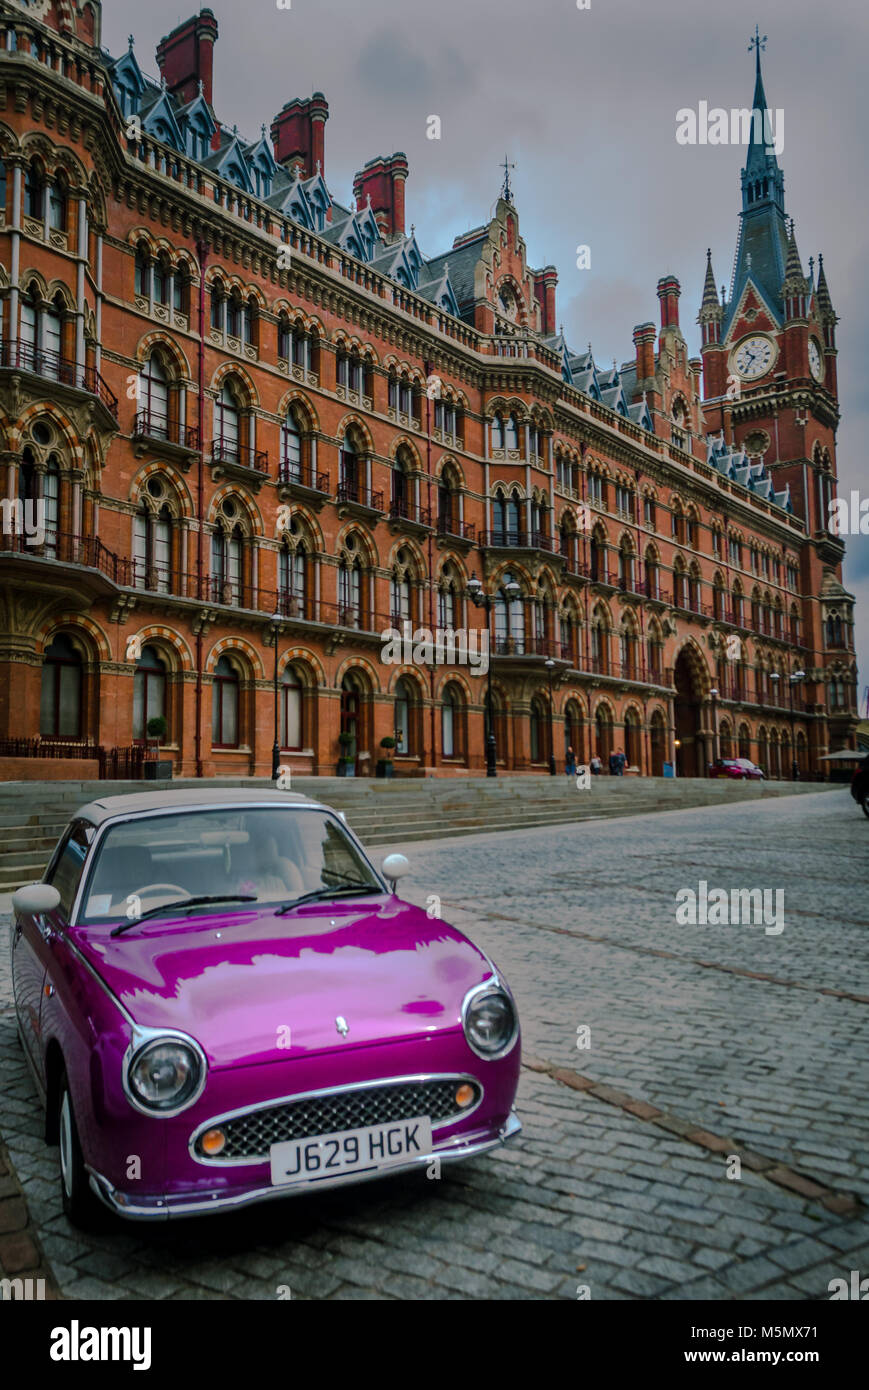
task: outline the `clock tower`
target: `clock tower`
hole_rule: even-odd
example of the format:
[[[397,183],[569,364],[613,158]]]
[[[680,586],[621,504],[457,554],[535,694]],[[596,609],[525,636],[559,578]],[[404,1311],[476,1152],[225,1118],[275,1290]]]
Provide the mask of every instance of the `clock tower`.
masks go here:
[[[793,219],[786,217],[783,174],[771,139],[774,123],[767,103],[761,69],[761,51],[766,42],[757,35],[749,47],[756,52],[755,86],[746,162],[741,175],[742,205],[729,295],[717,290],[710,251],[698,321],[701,326],[705,425],[708,433],[722,433],[726,442],[766,466],[778,492],[788,487],[794,516],[805,523],[805,536],[793,537],[798,553],[806,691],[817,712],[826,714],[828,746],[839,747],[854,727],[854,715],[830,707],[828,691],[857,680],[853,648],[853,597],[842,587],[843,540],[836,532],[829,505],[837,492],[836,433],[839,417],[836,362],[836,322],[821,255],[804,275]]]

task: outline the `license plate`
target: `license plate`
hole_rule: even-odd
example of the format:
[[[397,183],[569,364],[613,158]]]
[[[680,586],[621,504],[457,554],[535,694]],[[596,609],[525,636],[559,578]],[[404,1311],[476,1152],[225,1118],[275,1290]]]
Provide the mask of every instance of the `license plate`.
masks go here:
[[[270,1149],[271,1183],[282,1186],[317,1182],[348,1174],[380,1171],[430,1153],[432,1142],[430,1117],[412,1119],[273,1144]]]

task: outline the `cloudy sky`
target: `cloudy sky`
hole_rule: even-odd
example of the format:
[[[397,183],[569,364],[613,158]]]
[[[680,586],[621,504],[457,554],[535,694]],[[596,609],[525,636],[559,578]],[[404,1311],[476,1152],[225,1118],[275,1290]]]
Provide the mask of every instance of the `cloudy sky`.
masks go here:
[[[253,137],[290,98],[322,89],[331,107],[326,132],[326,178],[335,197],[350,202],[353,174],[374,156],[400,149],[408,155],[407,213],[426,256],[447,250],[457,234],[488,220],[499,192],[505,152],[514,163],[514,197],[531,265],[555,264],[559,271],[557,313],[577,350],[591,341],[599,363],[632,356],[632,326],[657,317],[656,280],[671,271],[682,280],[681,319],[692,353],[700,351],[696,317],[709,245],[718,283],[729,286],[740,202],[742,147],[681,145],[675,139],[678,108],[750,106],[755,65],[747,50],[756,23],[769,40],[763,58],[767,101],[784,112],[783,165],[788,215],[793,215],[803,263],[821,250],[839,323],[839,386],[842,415],[838,444],[840,492],[855,488],[869,498],[869,471],[863,442],[869,432],[869,395],[860,363],[869,361],[869,188],[863,70],[869,32],[869,9],[863,0],[730,0],[725,6],[694,0],[589,0],[588,10],[571,0],[295,0],[279,11],[278,0],[211,0],[221,29],[215,56],[215,104],[220,120]],[[142,69],[156,76],[155,47],[160,38],[196,9],[177,0],[104,0],[104,45],[118,55],[133,32]],[[844,579],[857,597],[861,690],[869,678],[869,535],[849,538]],[[591,269],[576,270],[577,245],[591,247]],[[442,139],[426,138],[428,116],[441,117]]]

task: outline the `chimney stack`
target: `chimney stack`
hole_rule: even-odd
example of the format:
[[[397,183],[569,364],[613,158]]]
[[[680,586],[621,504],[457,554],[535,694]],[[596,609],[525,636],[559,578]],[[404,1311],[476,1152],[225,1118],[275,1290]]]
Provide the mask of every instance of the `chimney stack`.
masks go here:
[[[322,92],[315,92],[310,99],[295,98],[286,104],[272,122],[271,135],[277,162],[288,169],[296,167],[303,178],[312,177],[318,170],[325,178],[325,124],[329,115],[329,106]]]
[[[668,275],[658,280],[657,292],[661,305],[661,327],[679,327],[679,319],[678,302],[681,292],[680,283],[674,275]]]
[[[548,265],[541,271],[534,273],[534,288],[535,296],[541,308],[542,332],[547,335],[556,333],[556,299],[557,271],[554,266]]]
[[[365,208],[370,195],[371,206],[382,235],[405,234],[405,184],[408,174],[408,162],[404,152],[395,152],[391,157],[378,157],[368,162],[362,171],[355,175],[353,189],[359,211]]]
[[[200,80],[205,100],[213,107],[213,65],[214,45],[218,36],[218,23],[212,11],[206,8],[179,26],[160,41],[156,54],[158,66],[170,92],[186,104],[198,94]]]
[[[656,332],[654,324],[650,321],[637,326],[633,330],[633,340],[635,345],[637,386],[638,390],[642,390],[651,382],[655,375],[654,348]]]

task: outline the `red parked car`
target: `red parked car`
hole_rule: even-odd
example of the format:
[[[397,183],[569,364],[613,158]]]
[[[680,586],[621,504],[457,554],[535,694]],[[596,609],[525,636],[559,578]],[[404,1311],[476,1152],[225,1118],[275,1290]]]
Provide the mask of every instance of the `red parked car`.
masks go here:
[[[720,777],[745,780],[761,780],[765,777],[763,770],[749,759],[741,758],[720,758],[708,766],[708,775],[713,778]]]

